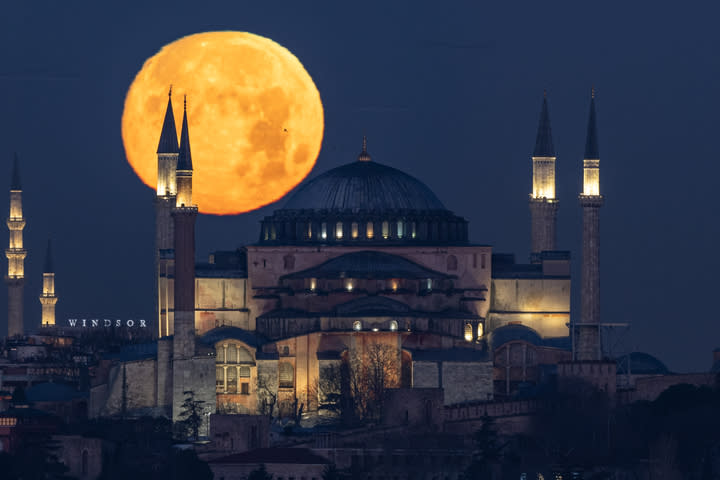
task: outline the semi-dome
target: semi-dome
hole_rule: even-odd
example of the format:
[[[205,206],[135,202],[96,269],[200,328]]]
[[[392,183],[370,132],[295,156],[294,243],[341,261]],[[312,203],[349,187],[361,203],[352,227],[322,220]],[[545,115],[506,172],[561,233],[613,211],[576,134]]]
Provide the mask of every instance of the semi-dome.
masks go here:
[[[364,138],[362,151],[356,161],[333,169],[320,175],[304,184],[293,194],[282,208],[263,220],[260,240],[261,244],[377,244],[381,243],[388,244],[467,244],[467,221],[447,210],[434,193],[421,181],[397,169],[373,161],[367,151],[367,144]]]
[[[397,169],[371,161],[357,161],[333,169],[315,178],[304,185],[292,195],[283,208],[288,209],[303,209],[351,211],[369,210],[386,211],[396,211],[409,210],[428,211],[445,210],[444,205],[426,185],[413,177]]]

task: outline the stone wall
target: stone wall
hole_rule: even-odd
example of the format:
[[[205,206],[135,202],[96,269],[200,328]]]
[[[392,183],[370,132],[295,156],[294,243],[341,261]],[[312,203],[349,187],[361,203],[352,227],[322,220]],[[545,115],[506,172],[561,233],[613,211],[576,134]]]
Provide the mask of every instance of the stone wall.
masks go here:
[[[84,437],[77,435],[57,435],[52,437],[58,444],[58,448],[55,453],[60,461],[69,469],[65,474],[79,480],[93,480],[99,477],[102,471],[103,443],[101,439]]]
[[[238,453],[258,448],[265,448],[269,446],[270,424],[268,415],[224,415],[212,414],[210,418],[210,435],[214,448],[222,452],[231,453]]]
[[[206,412],[216,412],[216,397],[215,380],[216,376],[214,355],[206,357],[195,357],[188,359],[174,359],[173,364],[173,397],[172,418],[174,422],[181,419],[182,405],[188,395],[183,392],[190,391],[194,392],[195,400],[204,401],[203,407]],[[201,428],[201,432],[207,431],[208,426],[205,422]]]
[[[94,388],[95,394],[91,393],[91,413],[99,412],[101,416],[118,415],[122,410],[124,401],[126,410],[129,414],[136,410],[150,409],[156,407],[157,391],[157,363],[155,359],[146,359],[135,361],[117,363],[110,369],[104,405],[97,405],[102,399],[101,389]]]
[[[444,393],[442,389],[436,388],[401,388],[386,390],[386,398],[384,406],[384,413],[383,424],[388,426],[403,425],[411,427],[418,427],[432,431],[441,431],[444,420]]]

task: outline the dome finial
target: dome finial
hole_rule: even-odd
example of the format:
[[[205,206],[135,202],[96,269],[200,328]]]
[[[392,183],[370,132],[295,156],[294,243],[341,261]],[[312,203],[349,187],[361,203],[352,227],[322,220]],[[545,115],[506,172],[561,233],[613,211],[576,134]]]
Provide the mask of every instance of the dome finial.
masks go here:
[[[367,136],[363,136],[362,146],[362,150],[359,156],[358,157],[358,161],[371,161],[371,158],[367,151]]]
[[[595,97],[595,89],[594,84],[591,88],[591,99],[594,99]]]
[[[168,95],[171,99],[172,93],[172,84],[170,84],[169,88],[169,92]]]

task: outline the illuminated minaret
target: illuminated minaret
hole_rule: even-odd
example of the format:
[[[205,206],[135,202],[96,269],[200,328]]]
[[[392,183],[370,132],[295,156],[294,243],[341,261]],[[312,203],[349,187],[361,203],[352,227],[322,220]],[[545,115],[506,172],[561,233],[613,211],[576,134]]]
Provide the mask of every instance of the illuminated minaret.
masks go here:
[[[537,264],[540,260],[540,253],[543,251],[556,250],[556,222],[558,206],[555,191],[555,167],[556,155],[553,143],[546,94],[544,94],[542,107],[534,152],[532,157],[533,173],[533,191],[530,196],[531,226],[531,261]]]
[[[183,392],[193,389],[193,378],[191,378],[191,360],[195,353],[195,237],[195,224],[198,208],[192,204],[192,180],[193,170],[188,129],[187,108],[185,100],[179,152],[176,174],[177,188],[176,205],[172,212],[174,223],[174,243],[175,261],[174,284],[174,323],[173,346],[173,419],[178,419],[181,406],[185,396]]]
[[[24,262],[27,252],[23,247],[23,231],[25,224],[22,208],[22,189],[20,180],[18,160],[17,155],[15,155],[10,188],[10,212],[7,221],[9,232],[9,248],[5,250],[8,261],[8,273],[5,280],[8,285],[8,336],[22,335],[24,330],[23,315],[24,271]]]
[[[175,261],[174,290],[174,358],[191,358],[194,354],[195,343],[194,336],[194,313],[195,305],[194,301],[195,261],[195,222],[198,210],[197,206],[192,204],[192,179],[193,171],[188,130],[187,111],[185,106],[183,118],[180,146],[177,168],[177,187],[176,206],[172,210],[175,232],[174,239]]]
[[[49,239],[48,243],[43,273],[43,282],[42,293],[39,299],[42,306],[42,327],[48,327],[55,326],[55,306],[58,299],[55,293],[55,276],[52,259],[51,248],[51,243]]]
[[[580,361],[593,360],[600,360],[602,356],[602,350],[600,334],[600,296],[599,261],[599,211],[603,204],[603,197],[600,193],[599,178],[600,171],[595,108],[595,94],[593,89],[591,95],[591,101],[584,159],[583,164],[583,192],[578,196],[583,212],[582,280],[581,297],[581,322],[575,325],[576,342],[575,347],[575,359]]]
[[[179,149],[171,98],[172,88],[168,94],[168,102],[157,151],[158,163],[157,175],[155,268],[156,276],[158,327],[158,336],[161,337],[173,334],[170,316],[171,294],[168,280],[171,276],[173,264],[172,250],[174,246],[173,234],[174,228],[171,212],[175,205],[176,187],[176,168],[178,159]]]

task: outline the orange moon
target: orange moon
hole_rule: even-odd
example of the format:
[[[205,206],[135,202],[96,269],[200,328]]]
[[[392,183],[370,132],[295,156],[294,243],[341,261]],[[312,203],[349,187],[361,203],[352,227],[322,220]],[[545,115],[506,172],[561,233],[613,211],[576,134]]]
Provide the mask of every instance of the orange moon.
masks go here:
[[[290,51],[269,39],[249,33],[225,31],[194,34],[170,43],[146,61],[132,83],[126,96],[122,120],[122,137],[128,162],[143,182],[155,190],[157,183],[157,148],[167,103],[168,87],[173,86],[173,107],[178,130],[182,120],[183,94],[187,95],[188,125],[193,164],[193,201],[202,213],[224,215],[250,211],[278,200],[304,179],[313,167],[321,148],[324,126],[324,114],[319,92],[301,63]]]

